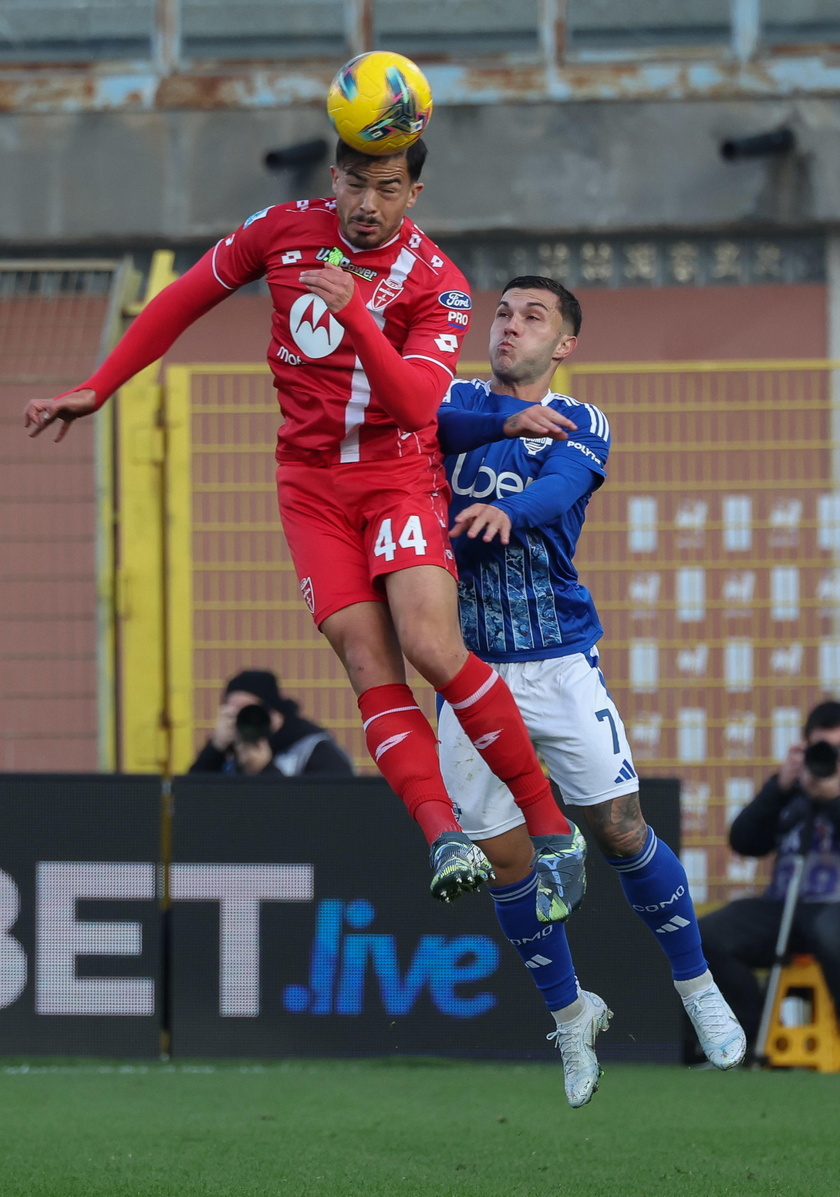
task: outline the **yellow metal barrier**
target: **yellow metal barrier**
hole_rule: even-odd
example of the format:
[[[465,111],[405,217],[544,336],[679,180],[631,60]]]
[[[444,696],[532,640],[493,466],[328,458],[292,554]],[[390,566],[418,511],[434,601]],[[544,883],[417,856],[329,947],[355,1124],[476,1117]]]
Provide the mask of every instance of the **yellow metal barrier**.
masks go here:
[[[190,412],[190,367],[172,367],[167,372],[165,419],[166,444],[165,491],[167,498],[165,529],[166,627],[165,663],[168,700],[169,752],[169,768],[174,773],[185,771],[192,760],[194,735],[193,692],[193,599],[192,506],[193,484],[192,480]]]
[[[118,740],[117,591],[116,534],[115,404],[108,404],[99,413],[94,424],[97,527],[96,543],[98,716],[98,768],[104,772],[116,771],[119,759]],[[127,256],[119,266],[101,340],[100,356],[104,356],[120,337],[125,316],[132,305],[140,283],[140,276]]]
[[[118,510],[117,614],[120,692],[119,712],[120,768],[126,772],[169,772],[171,756],[165,652],[164,493],[163,480],[165,444],[159,362],[144,369],[120,390],[116,403]],[[148,301],[175,277],[171,251],[155,253],[144,302]]]

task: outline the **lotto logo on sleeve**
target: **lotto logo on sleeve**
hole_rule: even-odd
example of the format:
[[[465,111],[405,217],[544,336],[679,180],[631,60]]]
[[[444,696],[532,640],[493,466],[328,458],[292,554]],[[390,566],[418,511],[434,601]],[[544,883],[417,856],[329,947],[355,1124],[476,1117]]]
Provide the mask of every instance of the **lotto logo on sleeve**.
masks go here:
[[[456,352],[458,348],[458,338],[453,334],[442,334],[435,338],[435,344],[442,352],[452,353]]]
[[[468,311],[472,308],[471,298],[468,294],[457,290],[451,290],[443,292],[439,295],[438,300],[443,306],[451,310]]]

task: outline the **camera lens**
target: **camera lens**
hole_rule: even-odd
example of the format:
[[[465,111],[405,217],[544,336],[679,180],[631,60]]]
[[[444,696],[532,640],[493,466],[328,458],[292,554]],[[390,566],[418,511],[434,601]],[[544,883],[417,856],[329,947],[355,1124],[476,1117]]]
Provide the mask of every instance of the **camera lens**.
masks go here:
[[[827,778],[836,772],[838,764],[838,748],[825,741],[819,741],[806,747],[804,755],[804,765],[815,778]]]

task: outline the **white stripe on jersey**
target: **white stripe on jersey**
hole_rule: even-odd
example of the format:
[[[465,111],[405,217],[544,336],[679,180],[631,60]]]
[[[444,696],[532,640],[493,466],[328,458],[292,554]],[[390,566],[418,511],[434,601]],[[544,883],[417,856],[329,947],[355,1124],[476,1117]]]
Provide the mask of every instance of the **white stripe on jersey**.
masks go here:
[[[545,406],[555,400],[559,400],[571,406],[582,407],[590,414],[590,431],[605,441],[609,440],[610,434],[610,427],[608,419],[600,409],[591,404],[583,403],[569,396],[556,393],[548,393],[540,403]]]
[[[354,365],[350,396],[345,411],[345,433],[340,446],[339,459],[341,463],[360,461],[360,429],[364,422],[365,414],[370,402],[371,389],[369,381],[357,356]],[[417,261],[416,256],[404,247],[391,267],[387,280],[397,286],[402,285]],[[367,306],[381,331],[384,327],[385,319],[383,312]]]
[[[591,429],[594,434],[606,441],[610,438],[610,427],[607,418],[602,411],[593,405],[589,404],[585,404],[586,409],[590,412],[591,422]]]
[[[404,247],[401,251],[390,270],[387,281],[395,285],[402,285],[416,264],[417,260],[416,256],[408,249]]]
[[[439,360],[426,355],[416,354],[409,355],[405,355],[405,360],[410,360],[414,359],[425,360],[432,362],[442,368],[454,379],[455,375],[454,371]]]
[[[214,247],[211,261],[211,265],[214,276],[221,285],[231,292],[238,289],[226,283],[219,275],[216,269],[216,255],[219,247],[222,243],[222,238]]]
[[[356,356],[351,384],[351,393],[345,409],[345,435],[340,444],[339,462],[358,462],[360,458],[359,428],[364,421],[365,413],[370,401],[370,384],[358,357]],[[382,327],[384,319],[376,321]]]

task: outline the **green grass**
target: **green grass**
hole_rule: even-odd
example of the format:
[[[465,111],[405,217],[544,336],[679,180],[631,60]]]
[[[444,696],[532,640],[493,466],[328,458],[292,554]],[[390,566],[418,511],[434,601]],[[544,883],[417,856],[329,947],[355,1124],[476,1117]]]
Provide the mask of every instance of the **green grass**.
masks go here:
[[[449,1060],[305,1061],[257,1064],[103,1064],[93,1061],[0,1064],[0,1194],[4,1197],[165,1197],[276,1195],[299,1197],[499,1197],[839,1197],[837,1117],[840,1077],[793,1071],[720,1073],[663,1066],[610,1065],[590,1106],[573,1111],[564,1104],[560,1068],[537,1064],[462,1063]]]

